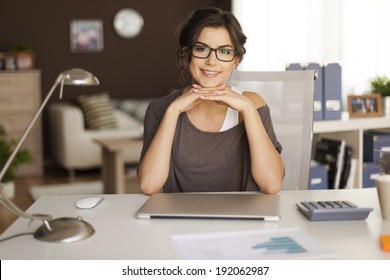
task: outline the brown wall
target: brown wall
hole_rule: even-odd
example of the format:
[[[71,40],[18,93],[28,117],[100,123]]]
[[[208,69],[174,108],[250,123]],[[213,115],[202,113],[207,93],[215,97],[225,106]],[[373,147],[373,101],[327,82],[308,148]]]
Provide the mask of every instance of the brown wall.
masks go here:
[[[113,98],[150,97],[155,97],[164,95],[172,89],[180,87],[175,61],[175,55],[177,47],[175,32],[177,25],[184,20],[190,11],[198,7],[218,6],[226,10],[230,9],[231,1],[217,0],[126,0],[103,1],[89,0],[0,0],[0,51],[7,51],[15,45],[24,42],[30,45],[35,52],[36,60],[36,67],[42,71],[42,96],[46,95],[58,74],[65,70],[76,67],[83,68],[92,72],[99,78],[101,85],[94,88],[66,87],[63,100],[74,100],[78,94],[108,91]],[[70,49],[70,22],[76,19],[98,19],[103,21],[104,39],[104,51],[96,53],[73,53]],[[131,39],[124,39],[115,34],[112,23],[115,14],[120,8],[130,7],[135,9],[143,15],[145,24],[141,33],[138,37]],[[44,113],[44,136],[47,136],[47,121]],[[50,102],[55,102],[59,100],[54,94]],[[46,154],[48,142],[44,141]]]

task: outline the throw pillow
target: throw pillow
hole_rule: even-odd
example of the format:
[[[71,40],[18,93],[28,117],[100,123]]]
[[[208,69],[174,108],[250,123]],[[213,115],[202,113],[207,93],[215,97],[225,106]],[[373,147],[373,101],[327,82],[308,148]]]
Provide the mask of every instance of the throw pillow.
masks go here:
[[[116,128],[117,126],[116,120],[114,112],[114,108],[112,105],[110,97],[107,92],[91,95],[83,95],[78,97],[78,101],[83,111],[87,128],[92,129],[107,129]]]
[[[134,117],[141,122],[143,122],[146,112],[147,109],[149,105],[154,99],[152,98],[145,98],[143,99],[134,99],[112,100],[113,106],[118,109],[124,112],[133,117]]]

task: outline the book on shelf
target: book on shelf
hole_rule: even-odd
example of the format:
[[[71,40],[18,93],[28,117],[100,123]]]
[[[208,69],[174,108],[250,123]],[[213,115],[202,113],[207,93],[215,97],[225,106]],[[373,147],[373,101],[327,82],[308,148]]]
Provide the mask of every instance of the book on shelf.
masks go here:
[[[356,171],[358,167],[358,160],[354,158],[352,158],[350,164],[350,172],[348,178],[347,183],[345,187],[346,189],[350,189],[355,187],[355,181]]]
[[[325,138],[323,138],[316,144],[315,155],[314,160],[315,160],[323,164],[327,164],[329,168],[328,177],[328,187],[332,189],[339,189],[342,181],[342,175],[344,164],[344,156],[346,148],[346,144],[345,140]]]
[[[351,171],[351,167],[352,151],[352,147],[348,145],[345,145],[344,156],[342,169],[341,173],[340,182],[339,188],[346,188]]]

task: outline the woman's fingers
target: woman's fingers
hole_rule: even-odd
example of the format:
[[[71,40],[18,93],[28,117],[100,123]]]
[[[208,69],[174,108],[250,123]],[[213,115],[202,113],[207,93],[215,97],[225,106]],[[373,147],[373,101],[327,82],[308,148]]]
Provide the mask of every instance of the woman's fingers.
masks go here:
[[[230,86],[226,84],[222,84],[218,86],[214,87],[203,87],[197,84],[193,84],[192,87],[196,92],[209,92],[218,91],[229,88],[230,90]]]

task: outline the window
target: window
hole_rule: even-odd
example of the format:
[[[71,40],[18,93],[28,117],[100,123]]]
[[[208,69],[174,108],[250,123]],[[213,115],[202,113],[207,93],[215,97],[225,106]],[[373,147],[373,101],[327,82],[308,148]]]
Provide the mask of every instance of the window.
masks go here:
[[[294,62],[306,63],[313,62],[326,63],[331,61],[341,63],[343,71],[343,98],[344,108],[347,108],[346,96],[352,94],[361,94],[369,90],[369,80],[376,75],[386,75],[390,77],[390,38],[388,34],[390,30],[390,18],[387,13],[390,9],[390,1],[383,0],[246,0],[232,0],[232,10],[240,22],[248,38],[247,45],[247,54],[240,66],[240,70],[247,71],[260,71],[285,70],[286,64]]]

